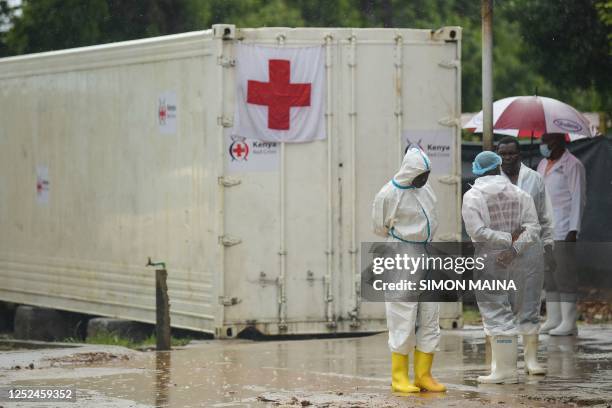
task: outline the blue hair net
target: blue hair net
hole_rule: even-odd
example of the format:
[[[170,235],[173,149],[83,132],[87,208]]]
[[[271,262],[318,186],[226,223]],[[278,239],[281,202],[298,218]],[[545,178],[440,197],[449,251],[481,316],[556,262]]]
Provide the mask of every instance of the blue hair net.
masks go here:
[[[472,164],[472,171],[474,174],[479,176],[484,174],[489,171],[494,169],[499,166],[502,162],[501,157],[495,153],[491,151],[483,151],[477,155],[475,159]]]

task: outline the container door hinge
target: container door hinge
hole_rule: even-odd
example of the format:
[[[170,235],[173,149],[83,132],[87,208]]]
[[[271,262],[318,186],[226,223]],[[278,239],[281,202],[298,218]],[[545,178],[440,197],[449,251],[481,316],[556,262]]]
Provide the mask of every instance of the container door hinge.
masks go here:
[[[222,235],[224,236],[219,237],[219,242],[223,245],[227,247],[236,245],[241,243],[242,241],[241,239],[233,237],[231,237],[227,235]]]
[[[353,328],[357,328],[361,326],[361,322],[359,319],[359,313],[357,309],[357,308],[354,309],[348,312],[348,316],[351,320],[350,327]]]
[[[236,63],[235,59],[228,58],[224,56],[219,56],[217,61],[218,65],[220,65],[226,68],[233,67],[234,67]]]
[[[455,69],[460,67],[460,61],[456,59],[452,59],[454,60],[446,60],[439,63],[438,65],[443,68],[451,69]]]
[[[242,302],[242,300],[237,297],[221,296],[219,298],[219,303],[224,306],[232,306]]]
[[[453,175],[446,175],[448,176],[443,176],[438,179],[439,182],[443,184],[452,185],[454,185],[460,183],[461,179],[460,177]]]
[[[337,322],[335,320],[331,320],[326,323],[326,327],[329,329],[336,329],[337,327]]]
[[[461,125],[461,120],[455,117],[446,117],[439,120],[438,123],[443,126],[450,127],[460,127]]]
[[[217,121],[218,125],[227,128],[231,128],[233,125],[233,120],[230,118],[223,116],[219,116],[218,118],[217,116]]]
[[[225,177],[221,176],[223,177],[218,177],[218,181],[219,185],[221,185],[225,187],[232,187],[241,184],[241,180],[235,178],[229,177]]]

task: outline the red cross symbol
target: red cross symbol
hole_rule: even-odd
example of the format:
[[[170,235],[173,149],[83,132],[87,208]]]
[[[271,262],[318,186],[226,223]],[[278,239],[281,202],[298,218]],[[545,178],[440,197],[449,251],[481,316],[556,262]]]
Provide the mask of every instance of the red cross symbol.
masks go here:
[[[232,160],[246,160],[249,153],[249,146],[245,143],[238,141],[234,141],[229,148],[229,152]]]
[[[290,130],[290,108],[310,106],[311,90],[311,84],[294,84],[290,83],[290,60],[279,60],[271,59],[269,62],[269,82],[262,82],[250,80],[248,82],[247,102],[252,104],[268,106],[268,128],[278,130]]]
[[[233,151],[239,159],[242,155],[242,153],[244,153],[246,152],[245,148],[244,150],[241,143],[237,143],[233,150]]]

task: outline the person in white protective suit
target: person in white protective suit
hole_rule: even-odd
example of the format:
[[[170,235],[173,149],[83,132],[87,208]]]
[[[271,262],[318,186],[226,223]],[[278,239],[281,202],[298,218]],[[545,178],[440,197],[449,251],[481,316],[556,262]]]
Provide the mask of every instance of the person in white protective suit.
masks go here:
[[[529,247],[539,240],[540,228],[533,200],[530,196],[500,174],[501,157],[494,152],[484,151],[477,155],[473,163],[473,173],[479,177],[470,190],[466,192],[463,198],[462,214],[466,231],[475,245],[475,256],[484,258],[485,267],[482,271],[474,270],[474,279],[497,280],[521,280],[516,268],[518,258],[522,262],[530,262],[523,259]],[[483,322],[485,334],[491,337],[491,375],[478,377],[479,383],[518,383],[517,362],[517,320],[513,311],[512,302],[522,298],[521,292],[514,296],[505,291],[492,291],[478,290],[475,294]],[[519,281],[518,287],[520,292],[522,286]]]
[[[540,366],[537,361],[538,335],[540,318],[541,293],[544,281],[544,267],[555,269],[555,263],[553,253],[554,242],[553,233],[552,206],[542,176],[522,163],[519,143],[516,137],[508,136],[498,141],[497,152],[502,159],[502,175],[531,196],[534,202],[541,230],[540,237],[541,242],[536,242],[527,248],[524,260],[516,269],[522,274],[521,282],[524,286],[522,302],[514,304],[516,316],[518,320],[518,330],[523,339],[525,369],[529,375],[542,375],[546,373],[546,369]]]
[[[389,242],[404,242],[408,248],[423,247],[433,238],[437,228],[436,198],[432,189],[427,183],[430,170],[430,160],[423,151],[415,147],[409,147],[406,152],[400,169],[390,181],[384,185],[375,198],[373,205],[373,218],[374,232]],[[438,392],[446,392],[446,387],[435,380],[431,374],[434,352],[437,348],[440,339],[439,316],[439,304],[431,302],[394,302],[386,301],[387,324],[389,332],[388,345],[392,355],[392,390],[398,392],[418,392],[422,390]],[[413,384],[409,378],[409,355],[414,348],[414,369],[415,379]]]

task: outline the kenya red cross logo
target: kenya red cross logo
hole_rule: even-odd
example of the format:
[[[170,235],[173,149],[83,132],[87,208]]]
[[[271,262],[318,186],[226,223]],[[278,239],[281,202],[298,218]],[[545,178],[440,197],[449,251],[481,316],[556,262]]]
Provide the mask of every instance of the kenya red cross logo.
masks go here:
[[[252,104],[259,105],[268,106],[268,128],[276,130],[290,130],[290,107],[303,107],[310,106],[311,100],[311,84],[290,83],[290,60],[283,60],[269,59],[269,82],[264,82],[249,80],[248,83],[247,102]]]
[[[238,161],[246,160],[249,153],[249,147],[247,143],[242,141],[234,141],[229,148],[229,153],[233,161],[234,160],[240,160]]]

